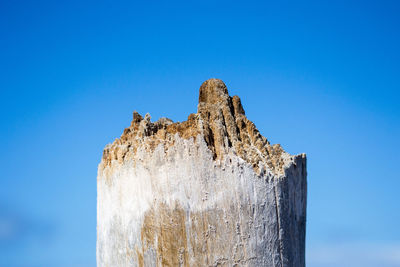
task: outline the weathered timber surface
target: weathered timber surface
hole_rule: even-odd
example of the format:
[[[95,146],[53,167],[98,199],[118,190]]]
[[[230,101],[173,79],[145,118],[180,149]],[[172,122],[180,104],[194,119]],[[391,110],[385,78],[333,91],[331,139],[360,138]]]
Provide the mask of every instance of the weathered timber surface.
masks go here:
[[[258,131],[253,123],[247,119],[239,97],[230,97],[224,82],[211,78],[200,87],[198,112],[189,116],[187,122],[175,123],[165,118],[153,123],[148,114],[144,118],[135,112],[130,126],[124,130],[122,136],[104,149],[103,157],[98,169],[97,234],[97,266],[296,266],[305,266],[306,192],[306,154],[292,155],[285,152],[280,145],[272,145]]]

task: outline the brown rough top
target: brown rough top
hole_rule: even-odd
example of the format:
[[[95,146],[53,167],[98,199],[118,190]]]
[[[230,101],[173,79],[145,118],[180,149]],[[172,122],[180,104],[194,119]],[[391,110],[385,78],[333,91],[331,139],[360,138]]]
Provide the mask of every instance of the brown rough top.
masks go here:
[[[177,132],[180,137],[187,139],[192,138],[202,137],[213,154],[215,159],[221,159],[230,148],[240,157],[252,165],[257,172],[261,171],[259,167],[259,162],[266,164],[274,172],[282,172],[284,161],[282,157],[283,150],[279,144],[271,145],[266,138],[261,135],[253,123],[245,117],[245,112],[238,96],[229,96],[227,88],[223,81],[216,79],[209,79],[202,84],[200,88],[198,110],[197,114],[190,114],[187,121],[173,123],[170,119],[162,118],[154,123],[150,121],[150,115],[146,114],[145,118],[136,112],[133,113],[133,119],[130,127],[126,128],[120,138],[115,140],[113,144],[109,145],[104,149],[103,156],[103,162],[106,166],[110,164],[112,160],[117,160],[121,162],[131,153],[135,153],[139,145],[144,145],[149,152],[154,150],[156,146],[162,143],[167,150],[169,146],[174,145],[174,136]]]

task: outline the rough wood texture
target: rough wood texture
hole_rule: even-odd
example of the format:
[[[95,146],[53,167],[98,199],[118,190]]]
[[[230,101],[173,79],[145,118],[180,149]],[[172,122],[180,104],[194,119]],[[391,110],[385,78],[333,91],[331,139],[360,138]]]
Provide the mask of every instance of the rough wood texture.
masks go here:
[[[306,181],[306,154],[291,156],[278,145],[271,145],[258,131],[253,123],[247,119],[239,98],[229,96],[225,83],[214,78],[203,83],[200,89],[198,112],[190,115],[187,121],[178,124],[164,118],[152,123],[148,114],[143,118],[135,111],[131,125],[113,144],[106,146],[98,171],[98,193],[97,266],[305,266]]]

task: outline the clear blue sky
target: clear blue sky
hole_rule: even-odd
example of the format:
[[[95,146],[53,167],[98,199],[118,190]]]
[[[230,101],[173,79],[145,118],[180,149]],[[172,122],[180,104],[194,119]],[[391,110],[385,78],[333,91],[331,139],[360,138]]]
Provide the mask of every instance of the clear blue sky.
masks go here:
[[[272,143],[281,143],[289,153],[307,152],[308,158],[308,182],[307,266],[400,266],[399,204],[400,94],[400,5],[398,1],[328,1],[237,1],[201,1],[53,1],[0,1],[0,8],[0,136],[2,143],[0,158],[0,266],[17,267],[56,266],[95,266],[96,218],[96,174],[103,147],[114,140],[130,123],[133,110],[151,113],[153,120],[166,116],[176,121],[186,120],[188,114],[196,111],[199,85],[205,80],[213,77],[225,80],[231,94],[240,95],[248,117]]]

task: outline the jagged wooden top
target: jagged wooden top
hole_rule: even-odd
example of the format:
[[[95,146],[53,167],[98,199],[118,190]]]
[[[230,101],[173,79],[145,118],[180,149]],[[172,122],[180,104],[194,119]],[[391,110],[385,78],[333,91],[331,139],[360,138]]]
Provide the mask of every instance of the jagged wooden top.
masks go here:
[[[174,136],[178,133],[180,137],[185,139],[202,137],[206,143],[208,147],[214,155],[215,160],[221,159],[230,148],[241,158],[251,164],[256,171],[260,171],[259,164],[265,164],[273,173],[282,173],[285,162],[284,158],[290,155],[283,151],[279,144],[271,145],[266,138],[261,135],[253,123],[246,118],[239,96],[229,96],[227,88],[223,81],[216,79],[209,79],[202,84],[200,88],[198,110],[196,114],[190,114],[187,121],[174,123],[171,119],[162,118],[155,122],[150,121],[150,115],[146,114],[144,118],[136,112],[133,113],[133,119],[130,127],[126,128],[120,138],[115,140],[111,145],[106,146],[103,153],[103,162],[104,166],[110,165],[112,160],[117,160],[122,163],[131,153],[135,154],[138,146],[143,145],[149,153],[154,150],[159,144],[163,144],[166,150],[174,144]]]

